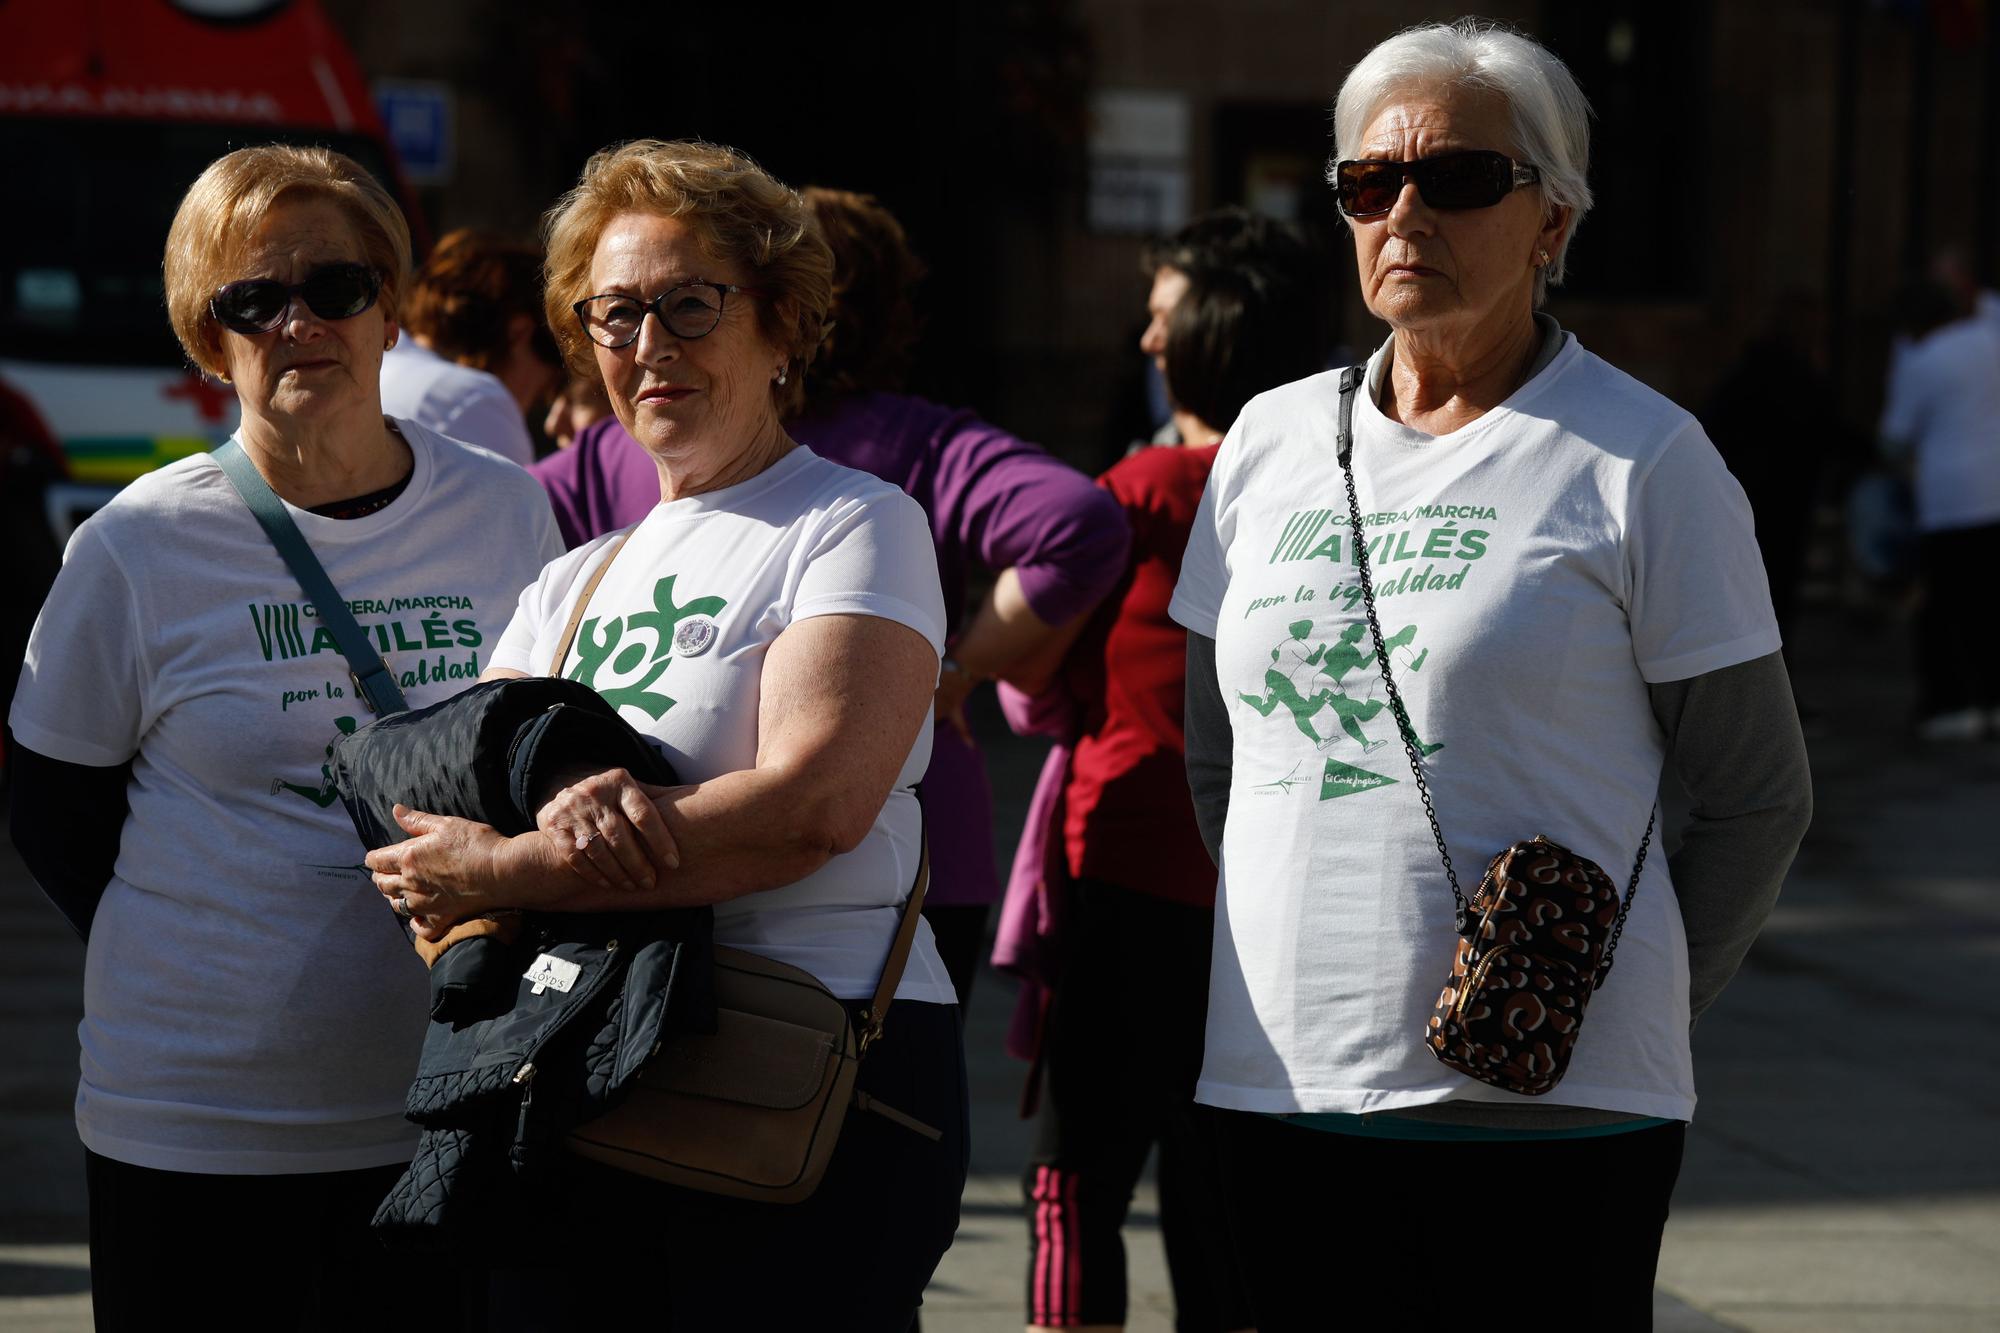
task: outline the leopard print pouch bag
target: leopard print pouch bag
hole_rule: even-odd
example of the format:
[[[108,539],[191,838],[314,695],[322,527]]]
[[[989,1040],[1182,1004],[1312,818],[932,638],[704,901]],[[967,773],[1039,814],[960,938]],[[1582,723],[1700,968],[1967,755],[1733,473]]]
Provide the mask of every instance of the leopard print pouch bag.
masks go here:
[[[1458,943],[1438,1004],[1428,1021],[1422,1039],[1439,1061],[1461,1073],[1518,1095],[1539,1096],[1555,1088],[1566,1072],[1590,998],[1604,984],[1639,881],[1656,823],[1657,806],[1649,820],[1623,900],[1598,864],[1542,836],[1516,843],[1494,857],[1469,903],[1462,893],[1425,779],[1421,745],[1394,682],[1375,605],[1370,565],[1351,463],[1353,398],[1363,375],[1355,366],[1342,373],[1337,454],[1346,480],[1353,548],[1378,664],[1417,787],[1453,895]]]
[[[1469,905],[1476,917],[1469,932],[1462,929],[1451,970],[1426,1031],[1425,1042],[1442,1063],[1471,1077],[1518,1094],[1534,1096],[1551,1091],[1565,1074],[1590,998],[1604,983],[1629,904],[1597,864],[1540,835],[1513,845],[1493,858]],[[1640,855],[1641,863],[1654,826],[1650,821]]]

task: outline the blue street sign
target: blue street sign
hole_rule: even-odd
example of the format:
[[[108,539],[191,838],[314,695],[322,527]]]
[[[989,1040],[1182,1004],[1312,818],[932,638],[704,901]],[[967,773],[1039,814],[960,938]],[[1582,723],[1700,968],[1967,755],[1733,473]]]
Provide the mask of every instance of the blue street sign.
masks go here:
[[[440,184],[450,179],[454,164],[454,130],[451,87],[445,83],[383,80],[376,83],[373,90],[379,112],[408,177],[417,184]]]

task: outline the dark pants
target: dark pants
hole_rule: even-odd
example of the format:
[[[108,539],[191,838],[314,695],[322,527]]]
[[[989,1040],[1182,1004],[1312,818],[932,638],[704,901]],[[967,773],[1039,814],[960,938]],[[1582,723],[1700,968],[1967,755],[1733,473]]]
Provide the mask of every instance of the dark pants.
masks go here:
[[[1679,1122],[1617,1135],[1521,1143],[1436,1143],[1374,1139],[1304,1128],[1258,1113],[1218,1111],[1229,1217],[1262,1333],[1336,1329],[1429,1330],[1470,1326],[1620,1333],[1651,1328],[1652,1290],[1660,1243],[1681,1161],[1685,1126]]]
[[[808,1201],[787,1205],[747,1201],[666,1186],[579,1159],[570,1165],[545,1215],[546,1227],[531,1238],[538,1262],[497,1270],[491,1283],[491,1328],[499,1331],[798,1329],[898,1333],[910,1328],[924,1288],[955,1234],[968,1162],[967,1099],[962,1041],[955,1006],[899,1001],[891,1006],[883,1034],[862,1062],[857,1086],[944,1133],[936,1142],[876,1114],[849,1109],[825,1177]]]
[[[1162,1229],[1176,1305],[1176,1325],[1184,1333],[1215,1333],[1252,1324],[1222,1221],[1218,1155],[1210,1115],[1191,1101],[1202,1059],[1213,911],[1086,879],[1072,886],[1069,951],[1048,1019],[1045,1091],[1034,1150],[1023,1179],[1028,1224],[1027,1319],[1042,1325],[1123,1324],[1127,1313],[1126,1256],[1121,1235],[1133,1192],[1153,1145],[1160,1144],[1158,1176]]]
[[[923,916],[932,928],[937,950],[955,989],[962,1021],[968,1008],[981,957],[986,947],[986,928],[991,905],[930,904],[923,909]]]
[[[1986,569],[1996,543],[2000,543],[2000,522],[1925,533],[1920,542],[1920,562],[1924,585],[1924,603],[1918,619],[1917,645],[1921,687],[1920,717],[1932,717],[1973,707],[2000,708],[2000,624],[1992,615]]]
[[[405,1169],[401,1166],[316,1174],[212,1175],[157,1170],[116,1161],[86,1150],[93,1307],[98,1330],[149,1330],[182,1325],[211,1330],[424,1330],[431,1333],[481,1326],[478,1317],[464,1307],[451,1272],[391,1257],[368,1228],[373,1212]]]

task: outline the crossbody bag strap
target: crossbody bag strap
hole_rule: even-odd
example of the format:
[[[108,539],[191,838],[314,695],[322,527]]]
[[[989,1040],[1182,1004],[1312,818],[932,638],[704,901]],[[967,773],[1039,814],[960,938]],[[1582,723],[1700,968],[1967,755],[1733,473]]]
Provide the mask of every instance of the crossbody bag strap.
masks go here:
[[[583,618],[596,589],[621,550],[632,535],[632,530],[627,530],[610,547],[604,558],[593,571],[578,596],[550,664],[548,674],[553,677],[559,677]]]
[[[1424,773],[1421,744],[1393,679],[1376,608],[1366,539],[1363,531],[1352,461],[1353,446],[1352,421],[1355,396],[1364,378],[1364,367],[1351,365],[1341,373],[1336,454],[1343,472],[1349,508],[1351,542],[1362,590],[1367,622],[1374,643],[1376,658],[1421,801],[1455,902],[1455,929],[1462,937],[1468,928],[1468,907],[1438,821]],[[1657,820],[1658,806],[1654,805],[1621,906],[1595,980],[1595,986],[1602,986],[1634,899]]]
[[[350,611],[283,503],[260,474],[237,440],[233,439],[212,452],[223,471],[275,547],[333,636],[348,665],[350,676],[364,705],[379,716],[405,711],[408,706],[394,676]]]
[[[893,940],[874,994],[860,1018],[858,1037],[858,1054],[865,1055],[869,1047],[881,1034],[888,1010],[905,968],[927,891],[930,868],[927,826],[919,787],[917,791],[920,820],[920,851],[919,864],[910,894],[903,908],[897,933]]]

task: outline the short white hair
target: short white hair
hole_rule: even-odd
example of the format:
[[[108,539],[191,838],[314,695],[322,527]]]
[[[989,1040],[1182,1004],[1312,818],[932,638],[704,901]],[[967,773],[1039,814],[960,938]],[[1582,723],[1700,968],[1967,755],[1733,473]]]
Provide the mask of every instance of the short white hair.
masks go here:
[[[1571,221],[1551,261],[1537,271],[1535,299],[1539,306],[1549,285],[1563,282],[1569,245],[1594,199],[1587,180],[1590,106],[1570,71],[1557,56],[1531,38],[1486,20],[1467,17],[1450,24],[1433,23],[1411,27],[1381,42],[1355,65],[1343,82],[1334,105],[1335,162],[1357,156],[1363,135],[1381,109],[1396,97],[1417,90],[1460,87],[1496,92],[1506,103],[1512,123],[1513,152],[1540,170],[1540,187],[1550,208],[1568,207]]]

